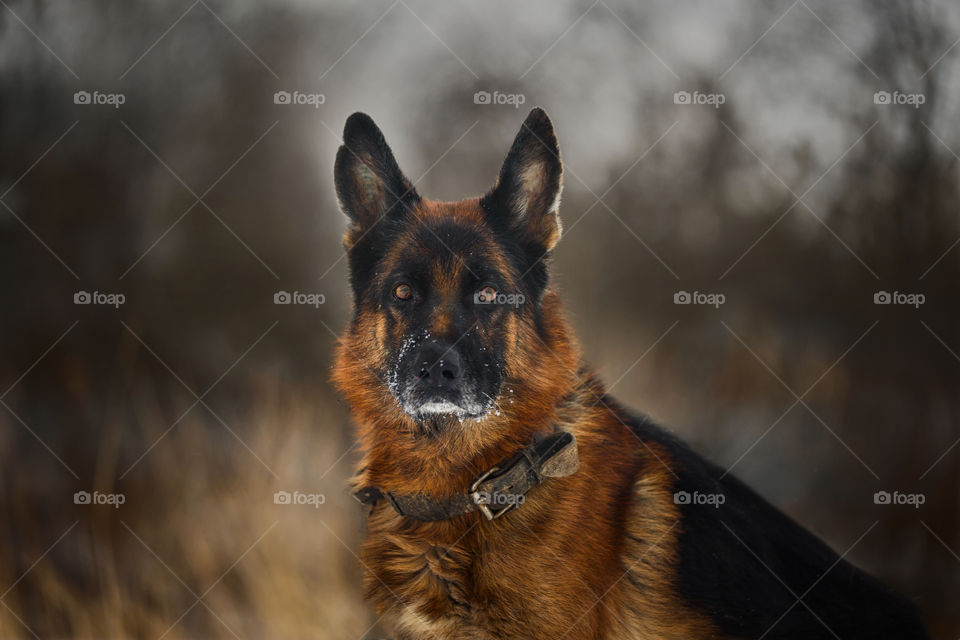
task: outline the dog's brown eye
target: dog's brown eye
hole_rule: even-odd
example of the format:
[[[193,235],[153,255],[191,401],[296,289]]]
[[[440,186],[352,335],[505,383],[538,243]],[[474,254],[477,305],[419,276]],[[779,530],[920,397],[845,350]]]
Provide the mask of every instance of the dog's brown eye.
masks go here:
[[[412,288],[406,284],[400,284],[395,287],[394,292],[395,297],[400,300],[407,300],[411,298],[413,294]]]
[[[491,286],[488,285],[481,288],[478,292],[479,301],[485,303],[490,303],[494,301],[496,297],[496,290]]]

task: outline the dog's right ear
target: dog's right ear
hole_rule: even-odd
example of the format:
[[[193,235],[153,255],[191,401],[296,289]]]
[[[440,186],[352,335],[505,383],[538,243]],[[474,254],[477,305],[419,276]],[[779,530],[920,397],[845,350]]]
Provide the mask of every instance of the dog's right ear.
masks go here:
[[[558,212],[562,181],[562,167],[558,143],[551,120],[544,110],[539,107],[532,109],[521,127],[503,164],[496,185],[483,199],[494,221],[522,238],[533,248],[537,259],[555,246],[561,234],[561,225]]]
[[[403,175],[381,131],[367,114],[356,112],[347,119],[343,135],[343,144],[338,151],[335,164],[335,187],[342,211],[349,217],[351,225],[344,239],[345,246],[349,249],[383,217],[409,209],[419,198],[410,181]]]

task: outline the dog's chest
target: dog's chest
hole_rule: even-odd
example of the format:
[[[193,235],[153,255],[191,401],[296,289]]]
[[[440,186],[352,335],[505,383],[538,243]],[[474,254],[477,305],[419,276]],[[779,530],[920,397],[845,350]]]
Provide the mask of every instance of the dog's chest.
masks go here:
[[[448,615],[467,615],[471,608],[473,576],[473,563],[471,558],[461,550],[452,545],[424,542],[421,549],[409,556],[409,561],[418,566],[416,574],[421,580],[413,579],[413,586],[421,591],[421,597],[427,600],[436,600],[435,605],[438,613],[442,612]]]
[[[465,540],[441,541],[394,533],[382,533],[369,536],[364,546],[363,560],[369,570],[366,585],[369,594],[382,612],[391,611],[399,629],[414,637],[459,638],[481,639],[491,637],[480,628],[490,628],[486,612],[492,604],[484,593],[496,593],[498,585],[491,583],[481,570],[482,549],[465,544]]]

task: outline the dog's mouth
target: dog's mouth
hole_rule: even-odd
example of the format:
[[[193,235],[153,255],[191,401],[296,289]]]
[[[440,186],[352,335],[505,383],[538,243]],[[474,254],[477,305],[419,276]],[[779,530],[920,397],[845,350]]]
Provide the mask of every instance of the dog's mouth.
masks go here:
[[[456,414],[461,413],[465,411],[465,407],[445,400],[439,401],[430,401],[422,404],[417,408],[417,413],[421,415],[433,415]]]
[[[389,385],[391,393],[397,401],[401,409],[417,422],[435,422],[445,423],[450,421],[481,420],[489,415],[496,408],[495,395],[484,393],[477,382],[464,382],[456,388],[444,388],[440,389],[424,383],[417,378],[403,383],[394,383]]]
[[[400,405],[406,413],[416,420],[420,421],[454,419],[461,421],[468,419],[481,419],[487,416],[494,406],[493,400],[485,402],[475,398],[474,394],[461,392],[437,392],[436,390],[426,391],[412,385],[406,392],[401,394]]]

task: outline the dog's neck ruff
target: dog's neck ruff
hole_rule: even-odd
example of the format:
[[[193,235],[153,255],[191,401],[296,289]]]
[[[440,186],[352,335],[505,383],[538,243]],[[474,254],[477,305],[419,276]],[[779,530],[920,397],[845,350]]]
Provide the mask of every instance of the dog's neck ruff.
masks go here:
[[[569,432],[558,431],[537,440],[511,457],[481,474],[471,485],[469,492],[458,494],[448,498],[438,499],[422,493],[398,494],[372,486],[363,487],[353,494],[361,503],[373,506],[383,499],[387,499],[395,511],[402,516],[421,521],[439,521],[474,512],[479,510],[488,520],[493,520],[522,505],[527,494],[547,478],[566,477],[576,472],[579,465],[576,440]]]

